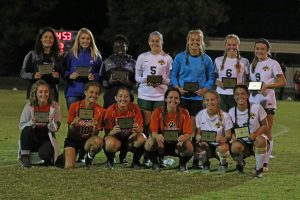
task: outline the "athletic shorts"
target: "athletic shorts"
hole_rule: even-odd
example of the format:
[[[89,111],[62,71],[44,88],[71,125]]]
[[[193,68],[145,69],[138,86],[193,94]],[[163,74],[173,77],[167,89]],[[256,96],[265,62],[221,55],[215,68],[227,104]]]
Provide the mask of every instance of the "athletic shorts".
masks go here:
[[[264,108],[267,114],[270,115],[275,115],[276,109],[272,108]]]
[[[185,99],[181,99],[180,106],[188,110],[190,115],[192,116],[196,116],[197,113],[203,109],[203,105],[202,100],[193,100]]]
[[[221,109],[226,112],[228,112],[230,108],[233,108],[231,107],[235,106],[235,101],[233,97],[233,95],[223,95],[221,94],[219,95],[221,100],[220,105]]]
[[[164,105],[164,101],[155,101],[145,100],[138,98],[137,101],[138,105],[140,108],[141,109],[149,111],[153,111],[155,108],[160,107]]]

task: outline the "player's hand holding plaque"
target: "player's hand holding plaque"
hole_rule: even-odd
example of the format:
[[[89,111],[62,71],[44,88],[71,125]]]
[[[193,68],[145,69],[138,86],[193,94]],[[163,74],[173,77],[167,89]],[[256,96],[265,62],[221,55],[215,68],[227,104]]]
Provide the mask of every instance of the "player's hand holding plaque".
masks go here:
[[[240,138],[244,138],[249,137],[249,128],[247,125],[246,127],[242,127],[234,128],[235,135],[237,139]]]
[[[113,70],[112,69],[112,73],[111,76],[112,80],[128,80],[128,73],[127,71]]]
[[[162,75],[148,75],[147,78],[147,84],[152,86],[156,86],[162,84],[162,79],[163,81]]]
[[[83,77],[87,78],[88,76],[91,72],[91,67],[87,66],[76,66],[76,72],[78,73],[79,77]]]
[[[217,133],[214,131],[207,131],[201,130],[201,140],[207,142],[214,142],[216,141],[216,137]]]
[[[129,118],[119,118],[117,119],[118,125],[119,125],[121,130],[124,129],[122,130],[127,129],[131,129],[133,128],[134,120],[132,117],[127,117]]]
[[[79,110],[78,117],[81,119],[86,120],[90,120],[94,118],[94,109],[90,109],[80,108]]]
[[[249,82],[248,90],[251,91],[260,91],[262,87],[263,83],[264,82]]]
[[[49,121],[49,112],[34,112],[35,123],[48,123]]]
[[[50,74],[52,73],[54,69],[53,64],[39,64],[38,67],[38,71],[42,74]]]
[[[223,88],[226,89],[233,89],[237,84],[237,78],[222,77]]]
[[[177,141],[177,140],[179,136],[179,130],[164,130],[163,132],[164,140],[167,141],[168,141],[172,142]]]
[[[189,92],[193,93],[198,90],[199,90],[199,86],[198,82],[184,82],[184,85],[183,89]]]

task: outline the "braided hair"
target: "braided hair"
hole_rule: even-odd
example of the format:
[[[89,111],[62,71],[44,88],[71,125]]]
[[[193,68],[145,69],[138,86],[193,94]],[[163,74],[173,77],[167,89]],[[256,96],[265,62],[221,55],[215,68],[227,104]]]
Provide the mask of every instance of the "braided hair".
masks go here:
[[[240,60],[241,58],[239,49],[237,49],[237,53],[236,58],[237,58],[237,62],[235,66],[238,74],[239,72],[240,74],[241,68]],[[227,42],[230,39],[235,39],[238,44],[240,44],[240,40],[238,36],[234,34],[230,34],[225,37],[225,46]],[[227,56],[228,50],[226,49],[225,48],[224,55],[221,66],[221,71],[224,70],[224,66]]]

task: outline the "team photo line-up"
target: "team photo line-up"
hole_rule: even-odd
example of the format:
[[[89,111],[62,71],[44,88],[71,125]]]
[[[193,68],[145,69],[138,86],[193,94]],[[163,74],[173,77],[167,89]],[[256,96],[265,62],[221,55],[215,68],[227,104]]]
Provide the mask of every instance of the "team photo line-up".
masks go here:
[[[112,46],[114,53],[103,60],[97,47],[93,35],[89,29],[83,27],[79,30],[71,50],[61,56],[56,35],[52,27],[45,27],[37,36],[34,49],[25,56],[20,76],[29,82],[27,93],[27,102],[20,117],[19,159],[23,167],[29,168],[34,164],[53,165],[63,168],[74,168],[77,162],[84,162],[87,167],[93,165],[94,156],[103,149],[107,159],[106,167],[113,169],[116,162],[115,154],[119,151],[119,164],[128,165],[126,158],[129,151],[133,153],[131,168],[140,169],[147,166],[158,172],[165,166],[164,156],[179,156],[179,172],[188,172],[188,161],[192,158],[192,168],[205,172],[210,172],[210,158],[216,158],[219,162],[217,173],[225,173],[228,169],[228,159],[230,155],[236,163],[236,171],[244,175],[245,158],[255,155],[255,164],[254,177],[260,177],[269,170],[269,161],[273,147],[272,129],[276,107],[275,88],[286,87],[286,80],[279,63],[270,56],[271,44],[265,39],[258,39],[253,45],[254,57],[251,63],[240,55],[239,47],[240,43],[239,37],[234,34],[226,35],[224,42],[224,54],[213,61],[205,52],[204,35],[200,29],[188,31],[185,49],[176,55],[174,59],[163,51],[163,35],[157,31],[150,33],[148,40],[150,50],[139,55],[136,61],[127,53],[129,42],[125,35],[115,35]],[[58,85],[63,78],[66,84],[64,93],[68,110],[68,128],[63,151],[59,156],[56,135],[61,126],[62,115],[58,99],[59,92]],[[103,106],[96,103],[103,88]],[[133,91],[137,84],[137,99],[135,104]],[[103,138],[99,136],[99,131],[104,131]]]

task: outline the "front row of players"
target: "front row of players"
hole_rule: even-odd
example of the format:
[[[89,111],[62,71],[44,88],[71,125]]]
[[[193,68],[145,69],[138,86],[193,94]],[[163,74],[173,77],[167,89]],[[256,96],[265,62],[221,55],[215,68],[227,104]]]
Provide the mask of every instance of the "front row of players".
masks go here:
[[[120,150],[120,162],[124,161],[128,150],[133,153],[132,168],[141,168],[140,159],[143,154],[147,154],[153,164],[153,170],[160,170],[159,158],[167,155],[179,157],[179,171],[187,172],[187,163],[193,155],[195,161],[199,161],[198,168],[205,172],[210,170],[210,158],[216,158],[220,161],[218,172],[225,172],[228,167],[228,159],[230,155],[237,164],[235,169],[244,174],[245,158],[254,155],[256,160],[255,175],[261,177],[267,154],[268,140],[267,131],[268,125],[265,112],[260,104],[249,104],[249,92],[247,87],[243,85],[237,85],[234,89],[234,98],[236,105],[227,113],[221,110],[219,105],[220,99],[218,94],[214,91],[207,91],[204,97],[204,103],[205,109],[201,110],[195,117],[197,130],[193,138],[190,123],[190,116],[186,109],[179,107],[181,95],[178,89],[172,87],[166,91],[164,98],[164,106],[156,108],[153,112],[150,124],[151,136],[147,139],[143,132],[143,121],[141,112],[137,105],[130,101],[130,92],[125,86],[119,89],[115,98],[116,102],[106,110],[96,103],[100,93],[99,83],[91,82],[87,83],[84,90],[85,98],[72,104],[69,109],[68,120],[68,134],[65,140],[63,153],[59,157],[55,135],[60,126],[61,114],[59,105],[52,100],[48,84],[42,80],[36,82],[32,88],[29,101],[24,108],[21,116],[20,125],[21,130],[19,156],[21,162],[24,167],[31,167],[32,161],[32,152],[37,152],[45,165],[52,164],[66,168],[74,168],[78,151],[82,150],[86,151],[85,162],[87,166],[92,165],[94,157],[103,147],[107,160],[107,167],[113,168],[115,161],[115,153]],[[97,134],[104,129],[105,133],[104,140]]]

